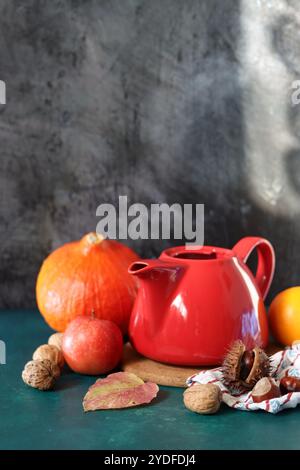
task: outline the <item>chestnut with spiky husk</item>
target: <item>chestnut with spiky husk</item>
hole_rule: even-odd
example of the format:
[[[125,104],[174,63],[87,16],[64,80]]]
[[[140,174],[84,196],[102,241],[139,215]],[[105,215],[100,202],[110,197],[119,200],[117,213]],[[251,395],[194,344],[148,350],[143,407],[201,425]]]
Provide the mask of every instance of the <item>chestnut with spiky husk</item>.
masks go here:
[[[262,349],[257,346],[251,350],[247,350],[245,344],[240,340],[238,340],[233,343],[224,360],[222,368],[224,384],[233,392],[239,393],[244,391],[251,390],[257,382],[259,380],[270,375],[270,360],[266,353]]]

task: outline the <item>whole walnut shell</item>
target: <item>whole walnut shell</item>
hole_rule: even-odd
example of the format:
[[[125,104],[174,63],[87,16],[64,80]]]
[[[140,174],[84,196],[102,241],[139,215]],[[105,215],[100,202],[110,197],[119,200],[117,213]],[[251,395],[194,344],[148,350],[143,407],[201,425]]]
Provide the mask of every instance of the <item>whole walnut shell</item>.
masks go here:
[[[49,337],[48,342],[49,345],[55,346],[60,350],[62,350],[62,343],[63,333],[54,333]]]
[[[204,414],[214,414],[219,410],[221,402],[221,390],[217,385],[213,384],[195,384],[184,391],[183,397],[185,406],[190,410],[197,413]]]
[[[25,383],[30,386],[34,388],[41,390],[47,390],[52,389],[57,379],[60,375],[60,369],[56,363],[54,363],[47,359],[43,360],[34,360],[30,361],[26,364],[22,373],[22,378]]]
[[[64,359],[62,351],[60,350],[55,346],[47,344],[43,345],[42,345],[37,348],[33,355],[33,360],[42,360],[47,359],[56,364],[61,368],[63,367],[64,363]]]

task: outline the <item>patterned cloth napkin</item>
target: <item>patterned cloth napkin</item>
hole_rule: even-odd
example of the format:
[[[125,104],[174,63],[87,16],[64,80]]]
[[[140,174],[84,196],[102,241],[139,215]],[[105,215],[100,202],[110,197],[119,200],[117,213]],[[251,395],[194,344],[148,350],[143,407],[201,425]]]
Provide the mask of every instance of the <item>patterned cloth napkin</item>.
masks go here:
[[[214,383],[220,387],[222,394],[222,401],[232,408],[246,411],[263,410],[275,414],[285,409],[296,407],[300,402],[300,392],[295,392],[289,393],[280,397],[258,403],[254,403],[250,392],[232,395],[222,381],[222,372],[221,367],[209,370],[202,371],[189,377],[186,385],[191,386],[196,383]],[[272,370],[271,375],[275,381],[279,384],[280,379],[286,375],[300,377],[300,342],[279,352],[270,357]]]

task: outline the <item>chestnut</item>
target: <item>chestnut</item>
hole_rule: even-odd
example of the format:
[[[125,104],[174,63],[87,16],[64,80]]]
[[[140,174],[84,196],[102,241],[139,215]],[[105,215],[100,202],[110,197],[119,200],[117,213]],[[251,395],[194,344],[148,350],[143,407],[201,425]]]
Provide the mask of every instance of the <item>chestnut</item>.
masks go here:
[[[263,401],[272,399],[281,396],[279,387],[278,386],[272,378],[268,377],[264,377],[259,380],[254,387],[252,391],[252,396],[253,402],[258,403],[262,402]]]
[[[300,392],[300,378],[289,376],[284,376],[280,381],[280,388],[282,395],[284,395],[291,392]]]

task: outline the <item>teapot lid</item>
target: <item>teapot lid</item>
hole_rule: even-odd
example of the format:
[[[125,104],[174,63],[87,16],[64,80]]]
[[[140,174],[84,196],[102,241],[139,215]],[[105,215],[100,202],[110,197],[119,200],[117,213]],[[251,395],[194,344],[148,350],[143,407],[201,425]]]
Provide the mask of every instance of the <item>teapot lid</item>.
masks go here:
[[[178,260],[185,260],[189,261],[194,260],[211,261],[222,260],[226,260],[230,259],[235,256],[234,252],[232,250],[213,246],[198,246],[185,245],[181,246],[169,248],[163,251],[160,257],[162,259],[168,259],[172,258]]]

